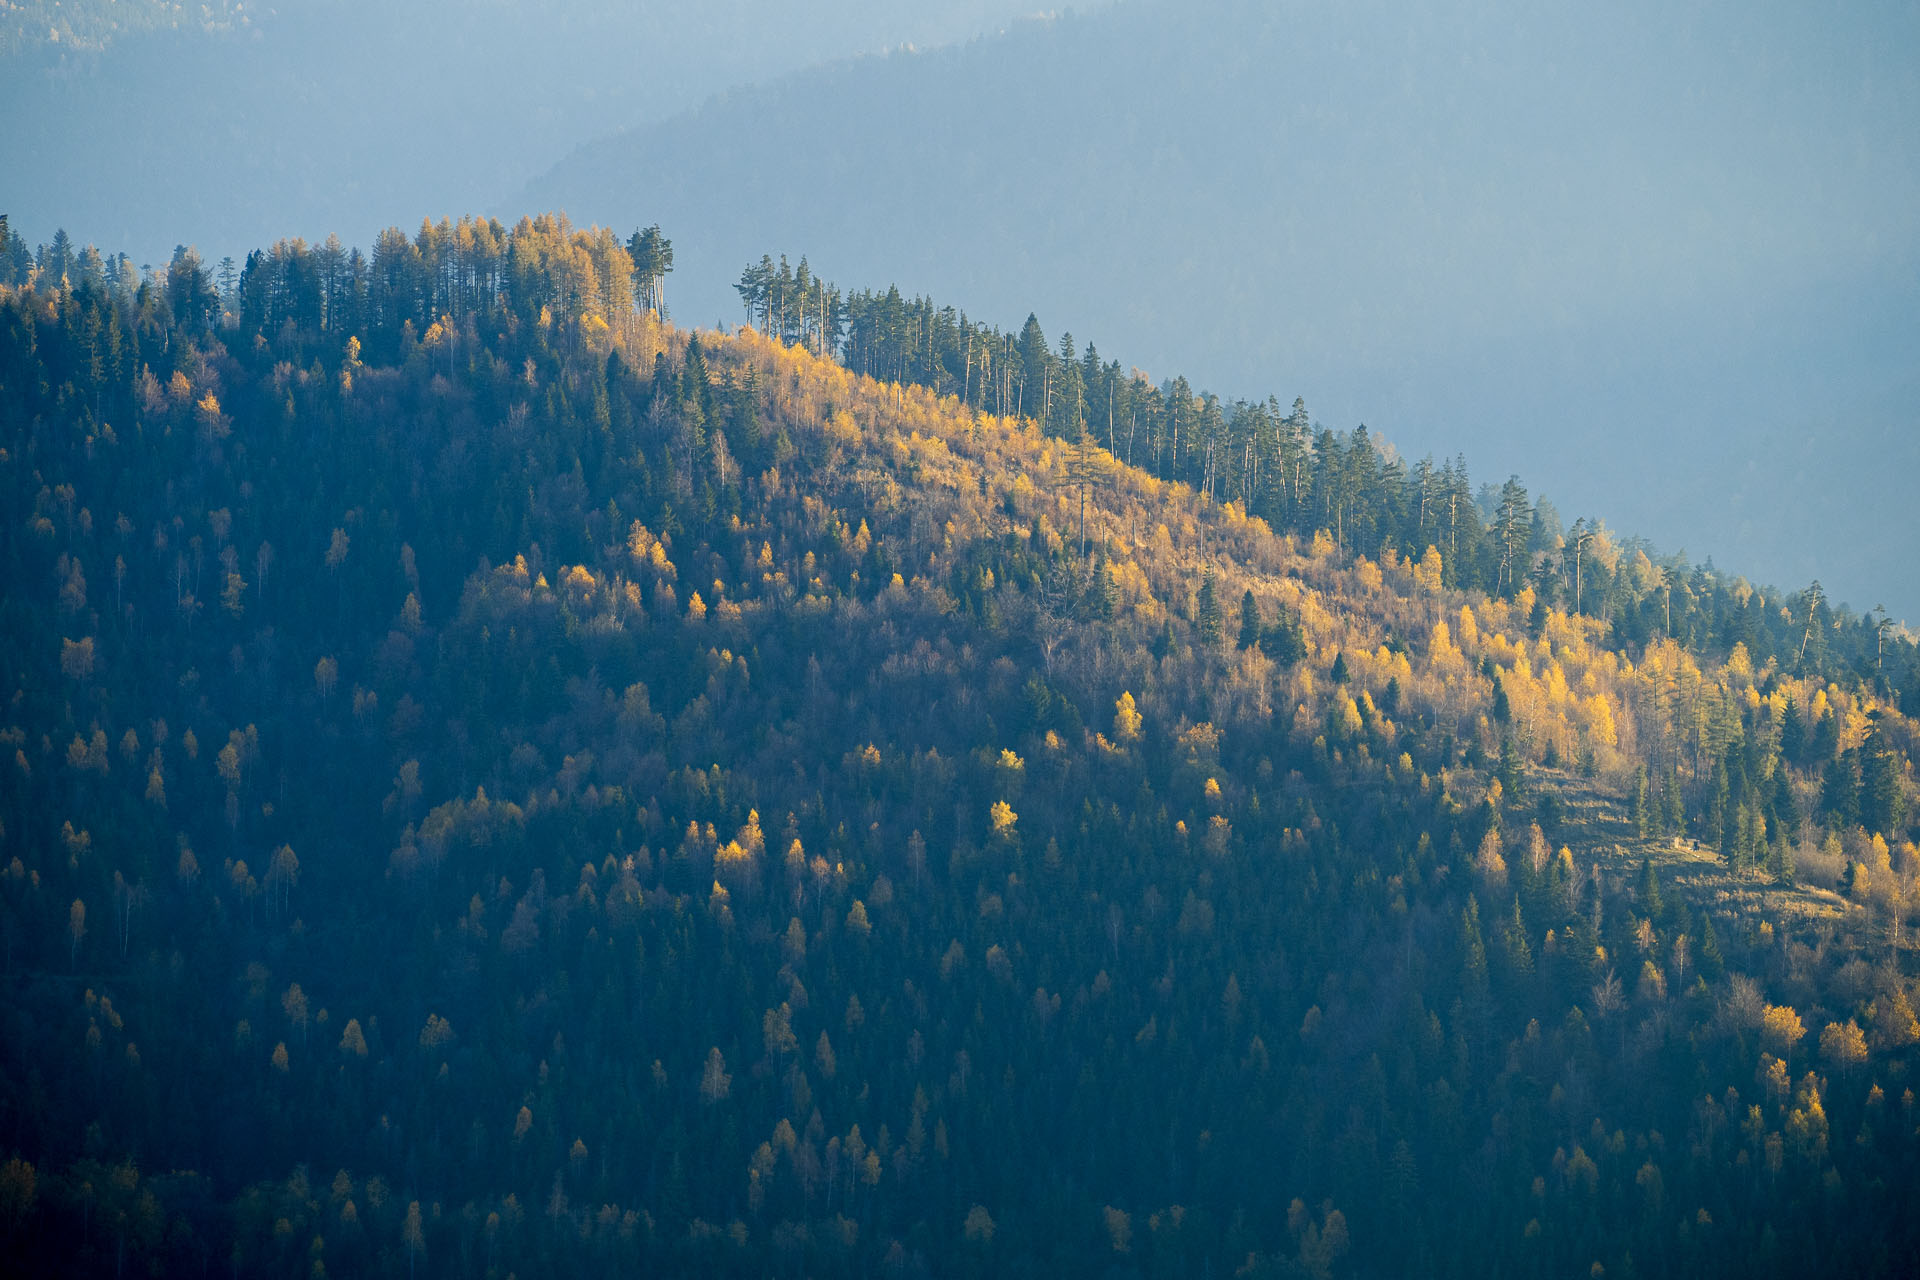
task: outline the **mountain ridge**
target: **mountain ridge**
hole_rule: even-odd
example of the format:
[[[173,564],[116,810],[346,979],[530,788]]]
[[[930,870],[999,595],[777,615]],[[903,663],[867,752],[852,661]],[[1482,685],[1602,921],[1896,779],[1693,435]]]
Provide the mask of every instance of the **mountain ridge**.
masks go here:
[[[597,143],[514,196],[515,207],[563,207],[591,219],[643,204],[681,228],[686,270],[709,283],[681,293],[682,316],[704,323],[736,313],[720,281],[771,242],[803,247],[820,266],[870,282],[909,280],[1011,327],[1030,309],[1158,371],[1176,369],[1242,395],[1289,387],[1345,428],[1363,420],[1418,452],[1464,449],[1486,469],[1531,475],[1573,505],[1724,562],[1733,554],[1712,505],[1648,487],[1638,459],[1656,456],[1685,486],[1760,511],[1738,549],[1765,579],[1820,579],[1857,604],[1915,617],[1916,591],[1877,512],[1899,507],[1898,476],[1920,465],[1897,393],[1913,370],[1897,343],[1919,306],[1906,191],[1919,173],[1909,141],[1880,131],[1920,110],[1912,76],[1881,61],[1890,34],[1853,26],[1811,33],[1776,11],[1750,24],[1711,4],[1592,27],[1544,13],[1515,26],[1474,5],[1443,5],[1417,20],[1365,6],[1336,20],[1305,10],[1216,4],[1186,24],[1167,6],[1121,6],[975,46],[786,79],[652,129]],[[1810,457],[1796,447],[1812,417],[1831,447]]]

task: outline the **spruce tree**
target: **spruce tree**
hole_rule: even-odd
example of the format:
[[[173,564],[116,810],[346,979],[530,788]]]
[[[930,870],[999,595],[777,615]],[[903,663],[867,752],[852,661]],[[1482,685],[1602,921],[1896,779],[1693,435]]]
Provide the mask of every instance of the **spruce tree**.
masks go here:
[[[1533,970],[1533,958],[1519,897],[1515,896],[1512,917],[1505,931],[1505,938],[1508,965],[1511,972],[1518,976],[1530,975]]]
[[[1476,896],[1469,895],[1467,906],[1462,912],[1460,935],[1463,985],[1468,996],[1474,1000],[1484,999],[1488,988],[1488,968],[1486,951],[1480,925],[1480,915]]]
[[[1243,650],[1254,647],[1259,643],[1261,634],[1261,623],[1258,604],[1250,588],[1243,593],[1241,604],[1241,621],[1237,647]]]
[[[1861,780],[1858,805],[1860,821],[1866,828],[1893,837],[1903,829],[1905,818],[1905,797],[1900,786],[1900,759],[1888,741],[1881,726],[1877,723],[1861,751]]]
[[[1849,751],[1829,761],[1824,769],[1820,802],[1821,808],[1830,821],[1844,827],[1852,824],[1859,819],[1859,788],[1856,770],[1856,751]]]
[[[1796,765],[1802,764],[1807,745],[1806,725],[1795,700],[1789,698],[1781,720],[1780,753],[1785,760]]]
[[[1520,801],[1523,781],[1522,764],[1515,743],[1511,736],[1502,737],[1497,774],[1504,793],[1510,803]]]
[[[1769,870],[1778,882],[1789,884],[1794,883],[1795,873],[1795,860],[1792,844],[1785,831],[1779,831],[1771,845]]]
[[[1699,967],[1703,975],[1716,979],[1724,969],[1725,963],[1710,917],[1703,908],[1699,914]]]
[[[1223,618],[1214,576],[1210,570],[1204,577],[1198,594],[1197,605],[1197,624],[1201,643],[1208,649],[1217,649],[1223,640]]]

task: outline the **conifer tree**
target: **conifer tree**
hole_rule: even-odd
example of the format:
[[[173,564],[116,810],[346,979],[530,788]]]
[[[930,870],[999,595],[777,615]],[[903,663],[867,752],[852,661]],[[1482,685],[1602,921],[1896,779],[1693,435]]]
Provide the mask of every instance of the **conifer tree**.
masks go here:
[[[1529,976],[1533,971],[1533,957],[1519,898],[1516,894],[1511,918],[1505,931],[1508,968],[1517,977]]]
[[[1477,897],[1470,895],[1462,913],[1460,932],[1463,988],[1472,996],[1484,998],[1488,984],[1487,956],[1481,928]]]
[[[1882,725],[1878,721],[1860,751],[1859,816],[1866,829],[1893,837],[1904,829],[1906,814],[1906,798],[1900,784],[1900,758],[1887,739]]]
[[[642,307],[664,318],[665,312],[663,277],[672,271],[674,258],[671,241],[662,234],[660,226],[656,224],[634,232],[626,245],[631,264],[635,300]]]
[[[1223,640],[1223,621],[1222,610],[1213,573],[1210,569],[1205,573],[1198,593],[1196,609],[1196,622],[1201,644],[1208,649],[1217,649]]]
[[[1249,587],[1243,594],[1240,607],[1241,619],[1237,647],[1243,650],[1255,647],[1260,642],[1262,625],[1258,603]]]

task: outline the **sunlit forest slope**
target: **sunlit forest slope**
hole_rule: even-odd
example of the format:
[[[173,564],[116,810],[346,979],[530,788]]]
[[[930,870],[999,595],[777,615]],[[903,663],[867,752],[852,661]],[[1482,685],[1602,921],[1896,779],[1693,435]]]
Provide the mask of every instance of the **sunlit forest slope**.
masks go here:
[[[1238,396],[1292,387],[1331,422],[1382,428],[1411,455],[1464,451],[1482,467],[1527,474],[1570,510],[1607,511],[1635,531],[1771,581],[1823,580],[1837,599],[1920,624],[1920,545],[1888,523],[1920,469],[1920,367],[1909,335],[1920,329],[1920,70],[1920,7],[1876,4],[1833,11],[1709,0],[1628,0],[1608,6],[1289,0],[1124,0],[960,45],[815,68],[732,92],[685,114],[594,138],[500,206],[623,221],[637,209],[677,230],[685,271],[673,314],[703,324],[734,318],[731,273],[770,247],[801,247],[834,276],[933,291],[1007,326],[1031,312],[1116,348],[1160,378],[1179,373]]]
[[[1515,478],[1481,493],[1457,464],[1410,463],[1373,436],[1320,429],[1302,403],[1227,403],[1028,329],[1006,335],[897,292],[848,294],[768,261],[739,283],[754,324],[729,333],[670,328],[654,308],[670,245],[545,218],[388,231],[368,253],[282,241],[221,289],[191,251],[149,276],[85,248],[0,246],[0,1254],[13,1274],[451,1275],[1900,1275],[1920,1266],[1914,1006],[1916,649],[1901,629],[1667,555],[1591,522],[1565,528]]]

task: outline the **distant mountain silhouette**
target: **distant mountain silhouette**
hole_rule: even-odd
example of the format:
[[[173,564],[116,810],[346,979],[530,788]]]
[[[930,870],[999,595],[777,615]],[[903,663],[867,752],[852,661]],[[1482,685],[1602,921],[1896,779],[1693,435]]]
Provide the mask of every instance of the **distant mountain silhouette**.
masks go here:
[[[512,0],[416,0],[400,6],[365,0],[281,0],[273,10],[248,11],[246,28],[225,8],[165,20],[154,6],[83,1],[62,7],[63,22],[97,43],[117,20],[121,29],[104,52],[44,41],[0,62],[0,202],[17,232],[42,241],[63,225],[77,238],[162,263],[176,243],[196,243],[210,259],[243,253],[285,234],[368,243],[385,221],[460,213],[513,189],[582,140],[683,110],[731,84],[751,82],[855,51],[961,39],[1018,13],[1019,0],[979,0],[906,11],[889,0],[837,0],[799,10],[767,0],[716,0],[696,6],[588,0],[523,5]],[[178,30],[152,30],[162,20],[181,21]],[[17,13],[7,35],[33,15]]]

